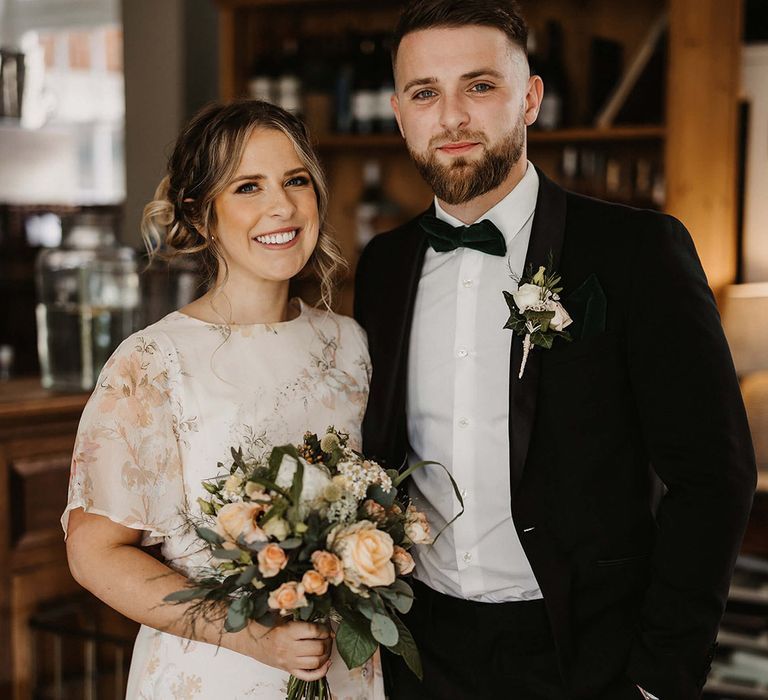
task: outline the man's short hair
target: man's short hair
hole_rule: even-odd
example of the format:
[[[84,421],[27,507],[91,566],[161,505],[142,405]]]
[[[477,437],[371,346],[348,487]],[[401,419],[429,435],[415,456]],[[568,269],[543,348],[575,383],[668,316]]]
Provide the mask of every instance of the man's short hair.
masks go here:
[[[512,43],[517,46],[527,55],[528,26],[520,13],[518,3],[514,0],[409,0],[404,8],[394,32],[392,43],[392,60],[394,64],[400,43],[407,34],[417,31],[433,28],[454,28],[471,25],[492,27],[503,31]]]

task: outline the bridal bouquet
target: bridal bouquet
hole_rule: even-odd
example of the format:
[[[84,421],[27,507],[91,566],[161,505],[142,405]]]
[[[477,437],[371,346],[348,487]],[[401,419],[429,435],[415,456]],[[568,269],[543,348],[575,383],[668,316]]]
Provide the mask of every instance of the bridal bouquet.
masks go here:
[[[330,427],[322,437],[307,432],[301,445],[276,446],[264,460],[245,460],[242,450],[233,448],[230,475],[204,481],[203,485],[210,497],[198,499],[203,514],[194,526],[203,546],[210,550],[212,564],[189,581],[189,587],[166,597],[169,602],[195,601],[188,612],[192,619],[226,608],[225,630],[232,632],[242,629],[252,620],[271,627],[287,616],[300,621],[338,621],[335,644],[349,669],[363,665],[380,645],[401,656],[414,673],[421,678],[421,662],[412,636],[397,614],[409,612],[414,596],[411,588],[401,577],[412,572],[415,563],[408,551],[412,545],[430,543],[430,527],[425,515],[400,499],[396,487],[415,470],[432,462],[419,462],[402,472],[387,470],[348,447],[347,434]],[[289,677],[287,700],[319,700],[331,697],[327,679],[305,681]]]

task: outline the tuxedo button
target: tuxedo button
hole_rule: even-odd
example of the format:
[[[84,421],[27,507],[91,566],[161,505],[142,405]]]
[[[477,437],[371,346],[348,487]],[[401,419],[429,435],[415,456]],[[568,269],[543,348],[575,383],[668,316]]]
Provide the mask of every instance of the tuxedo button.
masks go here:
[[[468,427],[470,422],[468,418],[462,417],[463,418],[459,419],[458,424],[461,428],[465,428]]]
[[[471,288],[473,285],[473,280],[471,279],[464,279],[462,285],[466,288]]]
[[[461,347],[457,352],[457,357],[461,359],[465,358],[468,356],[468,352],[465,348]]]

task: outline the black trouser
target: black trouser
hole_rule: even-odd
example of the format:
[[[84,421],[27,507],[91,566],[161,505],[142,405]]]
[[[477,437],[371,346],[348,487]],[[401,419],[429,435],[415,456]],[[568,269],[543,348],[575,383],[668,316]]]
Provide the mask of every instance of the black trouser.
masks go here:
[[[435,592],[417,581],[412,581],[416,598],[412,611],[402,618],[414,636],[421,655],[424,673],[423,683],[419,681],[400,658],[385,652],[385,676],[390,700],[566,700],[568,696],[563,686],[546,611],[542,600],[507,603],[482,603],[458,599]]]

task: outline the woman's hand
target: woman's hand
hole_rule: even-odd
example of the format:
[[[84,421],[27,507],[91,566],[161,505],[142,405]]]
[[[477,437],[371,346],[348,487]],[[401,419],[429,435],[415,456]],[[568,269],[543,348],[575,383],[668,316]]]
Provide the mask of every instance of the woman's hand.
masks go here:
[[[273,627],[264,633],[262,627],[253,623],[233,636],[231,648],[235,651],[250,656],[267,665],[287,671],[299,679],[307,681],[317,680],[325,676],[329,669],[333,638],[331,631],[325,625],[295,621],[290,621]]]

